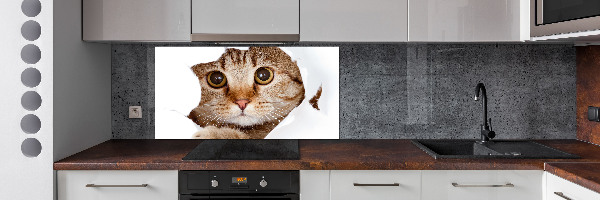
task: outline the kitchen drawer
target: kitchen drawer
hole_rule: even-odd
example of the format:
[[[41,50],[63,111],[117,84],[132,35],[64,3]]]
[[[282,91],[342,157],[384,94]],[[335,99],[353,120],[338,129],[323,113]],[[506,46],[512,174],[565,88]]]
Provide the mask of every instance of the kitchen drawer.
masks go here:
[[[422,186],[423,200],[484,200],[513,199],[542,200],[542,179],[543,171],[531,170],[445,170],[441,171],[435,170],[422,172]],[[510,187],[509,182],[514,187]]]
[[[331,200],[389,200],[393,199],[414,200],[420,199],[421,171],[385,171],[381,170],[373,171],[368,170],[352,171],[332,170],[330,174],[330,180]],[[354,184],[376,184],[372,186],[366,185],[364,186]],[[390,185],[397,184],[394,186],[385,186],[379,184],[386,184]]]
[[[57,180],[58,200],[130,200],[134,199],[155,200],[178,200],[178,177],[177,171],[173,170],[138,171],[132,170],[113,170],[109,171],[103,170],[66,170],[57,172]],[[89,184],[94,184],[100,186],[118,186],[116,187],[85,187]],[[147,183],[147,187],[124,187],[127,186],[142,185]]]
[[[555,175],[546,172],[546,183],[545,200],[563,200],[567,199],[576,200],[581,200],[600,199],[600,194],[583,187],[574,183],[561,178]],[[554,192],[563,193],[561,194],[557,194]],[[562,195],[563,197],[559,196]]]

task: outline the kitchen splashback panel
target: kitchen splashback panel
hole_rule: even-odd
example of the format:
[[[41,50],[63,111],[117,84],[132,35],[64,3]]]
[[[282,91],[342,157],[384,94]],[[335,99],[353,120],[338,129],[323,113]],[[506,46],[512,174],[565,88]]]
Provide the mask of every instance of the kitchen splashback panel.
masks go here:
[[[487,86],[489,116],[498,139],[574,139],[576,135],[576,88],[575,49],[572,45],[554,44],[312,44],[303,46],[339,46],[340,66],[340,139],[401,139],[412,138],[435,139],[477,139],[481,117],[481,102],[473,101],[476,83],[483,82]],[[114,139],[154,139],[154,46],[198,46],[202,44],[112,44],[112,132]],[[128,119],[128,106],[142,105],[144,115],[142,119]]]

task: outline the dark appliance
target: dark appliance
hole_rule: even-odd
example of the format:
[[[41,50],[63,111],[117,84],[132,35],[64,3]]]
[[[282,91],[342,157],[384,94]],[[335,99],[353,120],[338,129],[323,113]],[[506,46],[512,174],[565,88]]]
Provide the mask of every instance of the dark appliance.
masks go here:
[[[597,30],[600,29],[600,1],[596,0],[531,0],[531,36],[535,37],[555,35]]]
[[[536,0],[536,25],[540,25],[563,22],[573,20],[581,19],[591,17],[600,16],[600,1],[596,0]]]
[[[202,141],[199,145],[187,154],[182,160],[296,160],[300,158],[299,147],[298,140],[286,139],[249,139],[213,139]]]
[[[299,171],[179,171],[179,200],[198,200],[213,199],[228,200],[251,199],[288,200],[299,200]]]

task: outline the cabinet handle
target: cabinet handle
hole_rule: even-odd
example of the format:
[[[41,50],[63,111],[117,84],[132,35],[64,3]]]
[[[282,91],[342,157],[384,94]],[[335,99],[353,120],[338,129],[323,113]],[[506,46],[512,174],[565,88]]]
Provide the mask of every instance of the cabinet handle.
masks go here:
[[[511,183],[509,183],[502,185],[465,185],[456,183],[452,183],[452,186],[457,187],[513,187],[515,186]]]
[[[554,192],[554,194],[566,200],[572,200],[572,199],[566,196],[561,192]]]
[[[148,184],[132,185],[102,185],[90,184],[86,184],[86,187],[147,187],[148,185]]]
[[[354,186],[400,186],[400,184],[399,183],[387,184],[365,184],[357,183],[353,183]]]

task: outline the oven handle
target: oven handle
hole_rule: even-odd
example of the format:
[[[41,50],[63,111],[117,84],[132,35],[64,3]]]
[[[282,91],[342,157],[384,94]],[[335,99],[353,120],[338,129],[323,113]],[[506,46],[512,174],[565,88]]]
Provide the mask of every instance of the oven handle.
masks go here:
[[[261,195],[255,196],[250,195],[238,196],[214,196],[216,195],[210,196],[204,196],[184,195],[180,195],[180,200],[194,200],[215,199],[278,199],[295,200],[299,200],[299,198],[297,194],[289,194],[287,195],[264,196],[259,196]]]
[[[281,199],[288,198],[291,200],[295,200],[294,198],[285,196],[210,196],[210,199]]]

